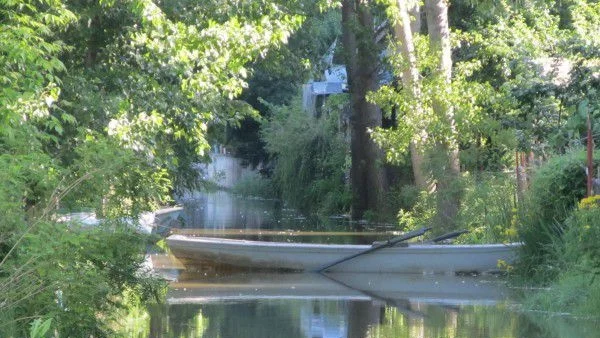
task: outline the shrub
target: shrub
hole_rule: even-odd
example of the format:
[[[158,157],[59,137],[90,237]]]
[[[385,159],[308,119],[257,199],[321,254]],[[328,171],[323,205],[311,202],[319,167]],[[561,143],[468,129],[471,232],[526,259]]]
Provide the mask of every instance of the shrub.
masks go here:
[[[319,119],[309,115],[301,109],[301,104],[297,99],[289,106],[269,106],[272,113],[271,119],[262,126],[261,134],[266,144],[267,150],[276,157],[276,165],[273,175],[273,181],[282,198],[292,206],[305,213],[317,212],[326,213],[333,213],[348,210],[350,194],[345,182],[345,176],[348,166],[348,147],[339,130],[339,109],[329,109]]]
[[[579,271],[594,277],[600,275],[600,196],[594,196],[582,200],[579,204],[579,208],[566,220],[567,229],[564,235],[564,252],[563,261],[569,266],[576,266]]]
[[[471,231],[457,239],[462,242],[475,243],[488,243],[514,240],[516,234],[515,223],[515,211],[514,204],[515,186],[514,179],[511,175],[502,173],[482,173],[477,176],[466,174],[457,183],[464,192],[456,222],[457,229],[466,229]],[[410,210],[401,209],[399,213],[399,222],[404,229],[410,230],[425,226],[431,226],[436,220],[437,194],[421,190],[414,204]]]
[[[535,172],[531,185],[519,213],[519,235],[524,244],[517,269],[522,273],[540,281],[549,281],[557,277],[560,271],[556,265],[563,242],[562,236],[570,222],[565,222],[576,206],[578,201],[582,199],[586,192],[586,178],[585,171],[586,155],[584,151],[574,151],[567,154],[555,157],[542,166]]]
[[[600,207],[598,203],[600,196],[595,196],[582,200],[579,204],[579,208],[572,213],[565,221],[565,231],[562,237],[554,236],[561,239],[552,246],[553,252],[552,260],[547,259],[544,265],[553,267],[551,292],[539,292],[527,300],[527,307],[548,311],[569,312],[579,315],[589,316],[600,314],[600,279],[596,277],[600,274]]]
[[[398,219],[401,229],[407,231],[426,226],[430,226],[434,221],[436,213],[436,207],[435,194],[424,190],[419,192],[413,205],[409,208],[405,209],[401,208],[398,213]]]
[[[547,222],[555,222],[562,223],[567,217],[576,205],[586,194],[586,176],[585,172],[586,160],[586,155],[585,151],[574,151],[564,155],[555,157],[551,159],[534,173],[533,179],[528,194],[530,207],[538,211],[543,220]],[[596,160],[596,165],[600,162]]]
[[[20,125],[9,137],[0,133],[0,177],[3,183],[0,187],[0,337],[22,337],[30,333],[39,336],[51,325],[50,331],[65,337],[95,336],[100,337],[112,335],[108,326],[116,309],[124,305],[120,298],[127,289],[140,298],[147,297],[160,286],[155,279],[140,272],[149,238],[134,232],[131,226],[124,221],[160,201],[168,186],[159,172],[156,177],[146,159],[130,151],[119,148],[109,140],[100,136],[88,138],[67,168],[44,153],[41,143],[36,142],[44,136],[35,133],[35,129]],[[83,209],[102,205],[107,219],[102,227],[87,228],[53,221],[58,204],[69,207]],[[44,322],[33,322],[38,318],[46,318]],[[108,218],[112,215],[113,222],[109,223]]]
[[[109,223],[93,228],[81,228],[75,224],[59,224],[49,221],[40,220],[23,238],[19,245],[12,253],[11,259],[0,266],[0,312],[12,313],[13,320],[17,322],[24,318],[34,318],[40,316],[53,318],[52,327],[64,337],[87,336],[103,337],[112,335],[108,324],[119,319],[113,315],[116,309],[123,306],[122,293],[129,289],[135,296],[147,299],[155,295],[162,284],[141,272],[144,259],[144,251],[149,240],[146,235],[135,233],[133,229],[125,224]],[[0,326],[0,335],[9,334],[11,329],[20,333],[14,336],[21,336],[25,327]]]
[[[273,183],[271,179],[267,178],[256,172],[252,172],[249,174],[245,175],[239,180],[235,184],[232,189],[233,193],[238,195],[256,197],[268,199],[275,197],[275,189]]]
[[[464,175],[464,191],[458,216],[457,224],[459,228],[470,230],[468,234],[462,235],[458,240],[474,243],[491,243],[512,241],[516,238],[515,209],[515,196],[516,192],[515,179],[511,174],[503,173],[482,173],[477,176]]]

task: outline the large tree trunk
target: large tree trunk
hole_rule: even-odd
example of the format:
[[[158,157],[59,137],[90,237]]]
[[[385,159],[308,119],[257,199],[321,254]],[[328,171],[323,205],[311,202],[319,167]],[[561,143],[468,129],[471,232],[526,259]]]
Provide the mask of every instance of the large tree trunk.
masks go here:
[[[89,22],[89,26],[92,32],[87,42],[87,46],[84,63],[86,67],[92,67],[96,65],[98,57],[99,49],[99,45],[98,41],[99,39],[98,35],[102,34],[101,29],[101,17],[97,14],[91,18]]]
[[[448,83],[451,79],[451,73],[452,61],[451,56],[450,33],[448,21],[448,7],[447,0],[425,0],[425,9],[427,21],[427,28],[432,49],[439,53],[439,71]]]
[[[398,22],[394,22],[394,34],[398,44],[399,49],[404,59],[407,60],[407,65],[402,74],[402,82],[403,86],[409,93],[412,101],[411,108],[417,115],[423,109],[420,101],[421,95],[421,91],[419,77],[413,40],[413,33],[419,33],[421,24],[420,15],[420,7],[416,1],[409,7],[406,0],[397,0],[397,6],[399,11]],[[427,189],[430,181],[424,169],[424,152],[413,140],[410,144],[411,163],[416,186],[421,189]],[[425,139],[428,135],[419,135]]]
[[[457,137],[454,114],[451,105],[438,97],[434,97],[432,103],[435,114],[441,117],[448,125],[450,132],[436,146],[435,152],[432,156],[440,158],[434,159],[437,169],[434,173],[437,182],[438,202],[438,223],[447,229],[454,226],[459,207],[461,191],[456,184],[460,174],[460,168]],[[447,0],[425,0],[425,9],[427,20],[427,25],[430,42],[431,50],[438,54],[439,60],[437,74],[448,86],[440,86],[439,90],[448,90],[451,79],[452,60],[451,56],[450,33],[448,21],[448,5]]]
[[[377,89],[377,66],[379,62],[377,51],[374,41],[373,22],[367,0],[343,0],[342,8],[343,44],[345,56],[352,111],[350,120],[351,136],[351,154],[352,160],[350,176],[353,199],[352,204],[352,219],[360,219],[366,210],[378,211],[381,207],[381,198],[385,187],[382,162],[383,152],[372,140],[368,131],[381,125],[382,117],[379,108],[366,100],[366,94]]]

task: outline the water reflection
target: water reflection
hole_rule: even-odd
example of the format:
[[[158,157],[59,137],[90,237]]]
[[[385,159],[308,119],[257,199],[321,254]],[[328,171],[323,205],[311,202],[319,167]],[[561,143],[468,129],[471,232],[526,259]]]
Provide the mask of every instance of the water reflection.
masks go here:
[[[291,213],[291,211],[282,209],[279,202],[274,200],[251,199],[238,197],[225,191],[218,191],[212,192],[198,192],[188,193],[178,201],[185,207],[182,216],[184,227],[189,228],[220,229],[229,229],[233,228],[242,229],[256,229],[265,228],[272,229],[277,228],[278,221],[282,218],[282,214]]]
[[[286,229],[320,231],[337,230],[347,231],[353,228],[360,228],[360,230],[368,230],[378,229],[397,230],[396,224],[365,224],[358,222],[351,222],[348,218],[341,215],[336,216],[322,217],[313,216],[307,217],[292,209],[285,208],[279,200],[271,200],[248,198],[237,196],[226,191],[219,190],[212,192],[191,192],[178,199],[178,203],[184,207],[181,217],[181,224],[183,228],[206,229],[266,229],[277,230]]]
[[[169,304],[181,304],[274,299],[374,300],[394,306],[407,301],[412,302],[459,305],[472,304],[481,304],[492,305],[504,301],[509,295],[508,289],[496,277],[488,276],[487,278],[461,277],[442,275],[432,275],[348,273],[330,273],[326,274],[310,273],[244,273],[207,276],[184,271],[179,277],[179,281],[171,283],[166,297]]]
[[[374,241],[383,240],[399,234],[397,226],[392,224],[365,224],[357,222],[352,222],[342,216],[320,217],[315,216],[304,217],[292,209],[284,208],[280,202],[276,200],[253,199],[240,197],[225,191],[215,191],[213,192],[198,192],[188,193],[177,201],[184,207],[178,215],[178,221],[170,223],[170,233],[179,233],[191,236],[214,236],[266,241],[290,241],[297,242],[370,244]]]
[[[374,301],[358,300],[330,300],[273,299],[267,300],[251,300],[231,302],[216,302],[197,304],[181,304],[151,308],[151,327],[149,337],[167,337],[276,338],[393,338],[408,337],[413,338],[426,337],[463,338],[496,337],[508,338],[597,337],[594,323],[572,321],[565,318],[537,321],[527,314],[517,312],[502,304],[494,306],[480,305],[443,305],[417,302],[411,303],[412,313]]]
[[[316,274],[234,274],[172,283],[167,295],[167,305],[152,307],[151,312],[151,337],[323,337],[397,337],[401,334],[411,337],[485,337],[471,333],[490,329],[471,319],[480,308],[494,309],[501,318],[510,313],[506,306],[507,288],[495,279],[486,280],[466,277],[369,274],[331,274],[327,276]],[[462,336],[454,333],[460,333],[459,326],[468,328]]]
[[[454,338],[501,337],[505,338],[530,337],[596,337],[595,322],[575,321],[571,318],[538,316],[518,311],[518,306],[511,301],[511,292],[499,277],[488,276],[480,277],[431,275],[367,274],[340,273],[324,275],[306,274],[248,273],[200,276],[186,273],[179,276],[179,281],[171,283],[166,296],[166,304],[149,307],[148,329],[138,337],[181,337],[262,338],[266,337],[349,338],[435,337]]]

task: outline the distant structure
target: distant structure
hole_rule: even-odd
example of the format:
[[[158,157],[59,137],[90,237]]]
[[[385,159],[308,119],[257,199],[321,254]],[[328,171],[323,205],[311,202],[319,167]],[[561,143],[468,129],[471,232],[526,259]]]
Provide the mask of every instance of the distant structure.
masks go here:
[[[322,60],[325,69],[323,76],[324,81],[311,81],[303,85],[303,98],[302,102],[304,111],[314,116],[319,116],[321,112],[321,108],[326,97],[332,94],[339,94],[348,91],[346,69],[345,65],[333,65],[333,57],[337,43],[337,40],[332,43]]]
[[[211,161],[210,163],[200,163],[195,166],[201,173],[203,179],[215,183],[219,188],[232,189],[238,181],[254,172],[251,168],[244,166],[242,159],[234,157],[233,155],[229,153],[226,147],[219,145],[215,145],[210,155]]]
[[[337,38],[331,45],[321,60],[321,63],[325,69],[321,81],[310,81],[303,85],[303,98],[302,102],[304,111],[316,117],[320,116],[322,106],[326,97],[333,94],[338,94],[348,92],[348,88],[346,66],[343,64],[333,64],[335,51],[337,44]],[[388,24],[386,20],[375,29],[375,42],[379,44],[383,42],[387,32]],[[380,66],[378,76],[380,84],[392,83],[393,79],[392,73]],[[382,59],[386,56],[388,50],[384,50],[379,57]]]

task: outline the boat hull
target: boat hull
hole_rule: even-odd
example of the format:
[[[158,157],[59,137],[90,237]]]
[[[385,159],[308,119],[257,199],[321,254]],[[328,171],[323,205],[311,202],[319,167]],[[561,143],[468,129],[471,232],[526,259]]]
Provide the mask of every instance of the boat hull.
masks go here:
[[[322,266],[368,249],[368,245],[307,244],[303,243],[265,242],[173,235],[167,238],[167,243],[174,255],[187,265],[206,263],[261,270],[318,271]],[[333,266],[328,271],[339,272],[382,273],[446,273],[469,272],[486,272],[497,271],[500,260],[509,263],[515,259],[516,251],[520,244],[461,245],[412,244],[408,246],[399,246],[384,248]]]

